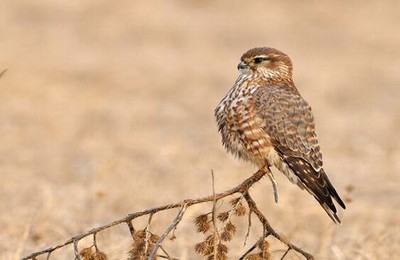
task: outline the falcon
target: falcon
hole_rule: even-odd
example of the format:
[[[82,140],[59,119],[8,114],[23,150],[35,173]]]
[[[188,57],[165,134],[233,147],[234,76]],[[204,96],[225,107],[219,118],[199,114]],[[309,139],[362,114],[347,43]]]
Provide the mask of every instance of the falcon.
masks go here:
[[[301,95],[294,84],[292,77],[292,63],[288,55],[274,48],[264,47],[251,49],[243,54],[237,67],[240,73],[235,83],[215,109],[215,114],[219,131],[222,136],[222,143],[226,149],[237,157],[253,163],[270,178],[274,191],[275,202],[278,202],[277,184],[270,168],[275,167],[281,172],[293,183],[309,192],[318,202],[336,224],[341,224],[333,199],[345,210],[345,205],[323,169],[322,155],[315,130],[315,124],[310,105]]]

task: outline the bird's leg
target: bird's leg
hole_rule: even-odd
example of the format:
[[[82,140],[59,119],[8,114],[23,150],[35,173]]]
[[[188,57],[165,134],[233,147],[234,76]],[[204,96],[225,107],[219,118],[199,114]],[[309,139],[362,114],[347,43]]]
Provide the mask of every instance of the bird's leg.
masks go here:
[[[278,199],[279,195],[278,197],[277,183],[274,177],[272,172],[271,171],[268,166],[264,166],[262,169],[268,176],[270,178],[274,192],[274,198],[276,203],[278,203]]]

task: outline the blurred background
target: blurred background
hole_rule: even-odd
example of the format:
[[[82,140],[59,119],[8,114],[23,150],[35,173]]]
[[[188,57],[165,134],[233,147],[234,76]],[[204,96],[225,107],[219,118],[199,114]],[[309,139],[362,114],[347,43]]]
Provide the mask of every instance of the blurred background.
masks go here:
[[[279,205],[274,203],[270,182],[265,178],[251,189],[251,193],[276,229],[318,259],[393,259],[400,254],[400,111],[400,2],[396,1],[214,1],[204,0],[138,1],[15,0],[0,2],[0,71],[8,69],[0,80],[0,259],[17,259],[29,253],[66,240],[78,233],[122,217],[129,213],[170,203],[211,194],[211,168],[215,173],[215,189],[220,192],[236,185],[256,171],[252,165],[236,160],[222,149],[213,114],[214,108],[232,85],[238,74],[236,66],[242,53],[253,47],[270,46],[288,53],[294,64],[294,80],[299,90],[313,107],[326,170],[339,193],[347,199],[348,209],[340,213],[344,225],[336,227],[312,197],[292,184],[276,171],[280,195]],[[175,257],[182,259],[200,259],[193,251],[194,242],[202,241],[192,222],[193,218],[210,210],[210,204],[189,210],[177,232],[177,240],[169,245]],[[98,238],[101,249],[113,259],[126,259],[130,241],[127,228],[121,227],[102,234]],[[242,246],[247,223],[239,220],[237,246],[229,251],[230,259],[235,259],[248,249]],[[173,215],[154,219],[154,230],[163,230],[172,221]],[[72,259],[72,249],[54,253],[54,259]],[[256,240],[260,232],[254,223],[251,239]],[[299,259],[295,254],[288,259]]]

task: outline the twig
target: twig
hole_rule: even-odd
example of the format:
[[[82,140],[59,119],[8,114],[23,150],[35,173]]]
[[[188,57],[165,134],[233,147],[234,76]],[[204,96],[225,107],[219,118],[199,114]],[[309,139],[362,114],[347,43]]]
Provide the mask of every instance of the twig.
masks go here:
[[[163,257],[170,260],[179,260],[179,259],[171,257],[164,248],[160,245],[160,247],[159,247],[163,252],[165,255],[166,256],[158,255],[158,257],[160,257],[162,258]]]
[[[217,243],[219,239],[219,235],[216,220],[216,202],[215,185],[214,173],[215,172],[211,171],[212,179],[213,204],[212,211],[212,219],[214,232],[213,251],[213,259],[216,260],[217,258]]]
[[[255,249],[265,238],[266,237],[261,237],[258,241],[243,254],[239,259],[240,260],[246,259],[244,258]]]
[[[74,250],[75,258],[76,260],[80,260],[81,258],[79,254],[78,244],[79,240],[74,240],[73,242],[74,246]]]
[[[224,192],[218,194],[196,199],[188,199],[183,201],[183,202],[171,204],[145,210],[146,211],[137,212],[129,214],[125,217],[118,220],[112,222],[108,224],[97,227],[73,237],[61,244],[38,251],[31,254],[27,256],[22,258],[21,260],[26,260],[31,259],[39,255],[53,251],[59,248],[63,247],[72,243],[76,240],[82,239],[88,236],[101,231],[137,218],[146,215],[153,214],[157,212],[180,207],[185,203],[188,207],[192,205],[213,201],[214,199],[218,200],[225,197],[229,196],[235,193],[243,193],[249,189],[252,185],[260,180],[265,174],[265,173],[261,171],[257,171],[255,174],[248,178],[239,185],[231,189]]]
[[[97,233],[94,233],[93,236],[93,244],[95,248],[96,251],[100,251],[98,250],[97,241]]]
[[[175,203],[149,209],[139,212],[132,213],[120,219],[87,231],[77,235],[62,243],[30,254],[20,259],[23,260],[33,259],[38,256],[47,253],[49,257],[51,252],[73,243],[75,254],[79,260],[78,243],[81,239],[107,229],[123,223],[127,224],[132,234],[134,231],[131,221],[137,218],[147,215],[152,215],[158,212],[172,209],[182,207],[182,205],[186,205],[185,210],[192,205],[208,202],[214,202],[213,206],[215,207],[215,202],[221,199],[237,193],[241,193],[247,201],[250,210],[249,214],[254,213],[258,218],[262,224],[264,229],[264,237],[270,234],[272,235],[290,248],[298,252],[308,259],[314,259],[311,255],[294,245],[285,240],[274,231],[265,217],[257,207],[255,203],[248,193],[249,188],[255,183],[259,181],[266,173],[261,170],[257,171],[257,172],[237,186],[224,192],[216,194],[213,191],[213,195],[195,199],[188,199],[178,203]],[[180,220],[177,215],[175,219],[178,223],[175,225],[173,224],[166,230],[164,240],[168,233],[176,227]],[[179,211],[183,215],[184,211]],[[159,244],[160,247],[162,241]],[[213,210],[214,215],[215,210]],[[151,216],[149,222],[151,221]]]
[[[289,246],[283,255],[282,254],[281,260],[283,260],[287,254],[288,254],[291,249]]]
[[[157,249],[159,248],[161,244],[170,232],[178,225],[182,218],[187,208],[187,206],[188,205],[184,204],[178,213],[173,222],[167,229],[163,234],[157,241],[154,247],[153,248],[151,253],[149,257],[150,259],[154,259]]]
[[[246,246],[247,240],[250,234],[251,222],[252,210],[250,207],[248,217],[248,226],[247,231],[245,237],[243,246]]]
[[[149,244],[149,240],[151,239],[150,226],[152,218],[154,214],[155,213],[151,213],[148,220],[148,223],[145,229],[145,248],[144,252],[147,253]]]
[[[289,248],[294,250],[301,254],[307,259],[314,259],[314,257],[300,248],[291,243],[278,234],[272,227],[261,211],[258,208],[248,192],[247,192],[243,194],[248,204],[252,211],[258,218],[260,222],[261,222],[268,233],[273,236],[284,244]]]
[[[134,238],[135,228],[134,228],[131,220],[127,220],[129,221],[126,221],[127,226],[128,225],[130,233],[132,237],[133,238]]]

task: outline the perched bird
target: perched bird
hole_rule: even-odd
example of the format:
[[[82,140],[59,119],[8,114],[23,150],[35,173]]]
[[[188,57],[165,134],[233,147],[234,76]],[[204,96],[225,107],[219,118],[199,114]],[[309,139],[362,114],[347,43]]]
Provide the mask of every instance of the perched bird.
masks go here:
[[[234,85],[216,107],[215,112],[219,130],[222,136],[222,142],[226,149],[237,157],[256,164],[259,168],[267,174],[271,180],[274,188],[275,201],[278,202],[278,196],[275,179],[270,169],[273,166],[286,175],[291,182],[306,190],[313,195],[329,216],[336,224],[340,224],[340,220],[337,215],[337,210],[333,202],[332,197],[345,210],[345,205],[324,171],[321,151],[315,131],[315,121],[310,106],[300,94],[293,82],[292,75],[292,63],[289,57],[282,52],[273,48],[265,47],[261,48],[253,48],[242,55],[238,68],[240,73]]]

